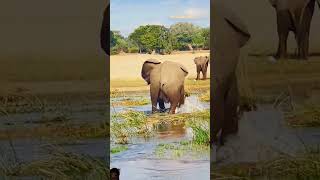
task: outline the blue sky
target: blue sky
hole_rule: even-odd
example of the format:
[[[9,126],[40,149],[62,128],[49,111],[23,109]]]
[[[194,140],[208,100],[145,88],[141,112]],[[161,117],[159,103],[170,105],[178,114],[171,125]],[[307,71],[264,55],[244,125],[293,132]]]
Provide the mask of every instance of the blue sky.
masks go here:
[[[111,30],[115,30],[120,31],[122,35],[127,36],[136,28],[142,25],[150,24],[163,25],[167,27],[178,22],[189,22],[199,26],[205,27],[209,27],[210,21],[210,0],[111,0],[110,12],[111,24]]]

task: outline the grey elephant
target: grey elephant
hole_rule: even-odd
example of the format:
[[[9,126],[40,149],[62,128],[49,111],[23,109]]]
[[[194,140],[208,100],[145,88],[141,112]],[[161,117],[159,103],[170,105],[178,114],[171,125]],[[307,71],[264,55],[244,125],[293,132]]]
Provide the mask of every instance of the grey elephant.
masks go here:
[[[223,0],[216,0],[211,3],[211,19],[210,19],[213,29],[210,36],[212,37],[210,44],[212,44],[212,58],[213,56],[212,66],[210,74],[213,81],[213,89],[211,92],[212,101],[211,105],[212,109],[211,114],[212,120],[210,124],[211,134],[211,144],[219,143],[223,146],[225,137],[230,134],[237,133],[238,129],[238,121],[239,119],[237,110],[239,105],[239,95],[236,74],[236,69],[240,54],[240,49],[247,43],[250,38],[250,34],[245,24],[228,8],[223,4]],[[219,139],[218,137],[219,131],[221,133]]]
[[[314,11],[315,1],[317,1],[319,8],[320,6],[320,0],[273,0],[269,0],[271,4],[276,10],[277,24],[278,40],[279,38],[277,54],[274,56],[278,59],[287,58],[287,39],[290,31],[294,32],[297,45],[297,51],[299,59],[308,59],[309,43],[310,26]]]
[[[200,78],[200,72],[202,72],[203,78],[204,81],[207,77],[207,70],[209,63],[210,58],[207,56],[199,56],[201,57],[197,57],[194,59],[194,63],[196,64],[197,75],[196,80],[199,80]]]
[[[109,31],[110,25],[110,4],[108,0],[107,2],[107,6],[105,10],[104,11],[102,23],[100,33],[100,45],[101,47],[107,55],[110,55],[110,29]]]
[[[144,62],[142,66],[141,75],[144,80],[150,85],[150,93],[152,105],[152,113],[157,112],[157,102],[161,110],[165,109],[164,108],[164,102],[170,103],[170,109],[169,114],[175,114],[176,107],[180,107],[183,103],[184,105],[185,97],[184,82],[185,78],[188,74],[187,69],[181,64],[169,61],[161,62],[154,59],[149,59]]]

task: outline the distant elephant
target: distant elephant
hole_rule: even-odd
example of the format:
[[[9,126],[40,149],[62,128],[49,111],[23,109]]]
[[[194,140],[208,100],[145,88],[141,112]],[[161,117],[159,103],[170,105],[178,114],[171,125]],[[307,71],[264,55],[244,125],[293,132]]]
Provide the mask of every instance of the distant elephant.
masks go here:
[[[213,89],[211,92],[212,101],[211,105],[212,109],[211,113],[212,121],[210,124],[211,132],[211,143],[217,143],[224,144],[224,138],[229,134],[237,133],[238,129],[238,122],[239,118],[238,116],[239,96],[236,73],[236,69],[240,54],[240,49],[247,43],[251,36],[245,24],[228,8],[223,4],[223,0],[216,0],[211,2],[211,24],[214,28],[211,32],[210,37],[214,37],[211,39],[212,49],[212,65],[210,74],[213,82]],[[221,130],[220,139],[218,135]]]
[[[101,47],[107,55],[110,55],[110,4],[108,0],[108,4],[107,7],[104,11],[102,23],[100,33],[100,43]]]
[[[164,102],[169,103],[170,101],[170,109],[169,114],[175,114],[176,107],[180,107],[184,103],[185,97],[184,82],[185,78],[188,74],[187,69],[183,65],[174,62],[166,61],[162,63],[158,61],[153,59],[149,59],[144,62],[142,67],[141,74],[142,78],[150,85],[150,93],[152,105],[152,111],[153,113],[157,111],[157,103],[159,103],[160,109],[163,110],[164,108]]]
[[[200,72],[202,72],[203,76],[203,80],[205,80],[207,75],[207,69],[209,62],[209,57],[207,56],[199,56],[201,57],[196,57],[194,60],[195,65],[196,63],[197,76],[196,80],[199,80],[200,78]]]
[[[276,10],[277,22],[277,29],[279,42],[278,43],[278,49],[276,54],[276,58],[278,59],[287,57],[287,40],[289,32],[291,31],[295,34],[295,38],[297,43],[298,57],[300,59],[308,59],[309,43],[309,38],[311,21],[313,16],[314,12],[315,1],[317,1],[319,8],[320,6],[320,0],[269,0],[271,4]]]

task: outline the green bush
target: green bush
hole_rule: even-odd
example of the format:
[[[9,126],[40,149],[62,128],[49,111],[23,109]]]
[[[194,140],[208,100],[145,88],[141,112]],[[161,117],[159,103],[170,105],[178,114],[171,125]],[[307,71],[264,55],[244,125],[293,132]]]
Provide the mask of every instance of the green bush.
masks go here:
[[[135,47],[130,47],[128,50],[129,53],[138,53],[139,52],[139,48]]]

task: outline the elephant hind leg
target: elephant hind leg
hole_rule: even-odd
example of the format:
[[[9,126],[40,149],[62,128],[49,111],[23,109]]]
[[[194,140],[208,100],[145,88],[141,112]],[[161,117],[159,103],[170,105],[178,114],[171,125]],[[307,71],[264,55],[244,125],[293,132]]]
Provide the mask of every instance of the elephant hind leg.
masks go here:
[[[178,105],[178,101],[173,101],[175,102],[171,102],[169,114],[175,114],[175,111]]]

